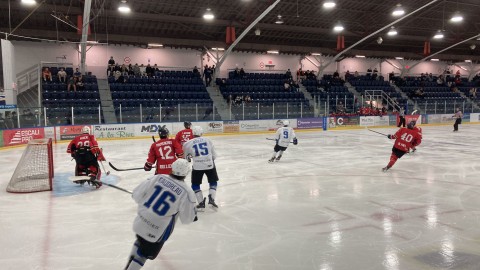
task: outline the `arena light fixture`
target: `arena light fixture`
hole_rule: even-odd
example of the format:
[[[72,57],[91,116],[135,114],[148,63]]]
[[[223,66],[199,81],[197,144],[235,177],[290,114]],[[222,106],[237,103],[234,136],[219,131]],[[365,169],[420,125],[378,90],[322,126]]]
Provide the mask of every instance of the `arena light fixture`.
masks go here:
[[[203,18],[206,20],[213,20],[215,17],[213,13],[210,8],[207,8],[205,14],[204,12]]]
[[[463,16],[459,13],[461,12],[456,11],[451,18],[450,21],[456,23],[463,21]]]
[[[340,22],[336,24],[333,29],[335,33],[336,32],[340,32],[344,30],[344,27]]]
[[[148,43],[148,47],[163,47],[163,44],[155,43]]]
[[[22,0],[21,3],[25,5],[35,5],[36,3],[36,1],[34,0]]]
[[[366,56],[362,55],[357,55],[354,57],[359,58],[366,58]]]
[[[392,16],[398,17],[403,15],[405,14],[405,10],[403,8],[401,4],[397,4],[395,8],[392,13]]]
[[[274,22],[277,24],[283,24],[284,23],[281,15],[278,15],[277,18],[278,19]]]
[[[335,1],[331,0],[327,0],[323,3],[323,7],[327,9],[331,9],[335,7],[336,5]]]
[[[434,36],[433,38],[436,39],[442,39],[444,36],[442,30],[438,30]]]
[[[465,60],[465,62],[470,63],[472,63],[472,60]]]
[[[401,57],[395,57],[395,59],[399,60],[403,60],[405,58]]]
[[[321,53],[311,53],[312,56],[321,56]]]
[[[397,35],[398,32],[397,31],[393,25],[387,34],[389,36],[393,36]]]
[[[432,61],[436,61],[434,62],[439,61],[439,59],[433,58],[429,60]]]
[[[279,51],[277,50],[268,50],[267,53],[270,54],[279,54]]]
[[[118,10],[122,13],[130,13],[131,11],[130,7],[127,5],[127,1],[126,0],[122,0],[119,6],[118,5]]]
[[[223,51],[226,49],[222,48],[219,48],[213,47],[212,50],[217,51]]]

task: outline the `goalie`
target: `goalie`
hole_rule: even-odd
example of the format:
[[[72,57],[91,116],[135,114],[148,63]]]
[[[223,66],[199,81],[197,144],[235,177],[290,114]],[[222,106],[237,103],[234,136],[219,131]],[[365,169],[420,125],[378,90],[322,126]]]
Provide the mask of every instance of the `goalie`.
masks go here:
[[[72,140],[69,144],[67,148],[67,153],[70,153],[76,162],[75,172],[75,176],[88,176],[93,181],[87,181],[91,184],[94,185],[97,189],[101,187],[102,184],[100,180],[101,174],[100,167],[98,161],[106,161],[101,150],[98,146],[95,136],[90,134],[90,127],[84,126],[82,129],[82,135],[79,135]],[[85,183],[84,182],[78,182],[81,184]]]

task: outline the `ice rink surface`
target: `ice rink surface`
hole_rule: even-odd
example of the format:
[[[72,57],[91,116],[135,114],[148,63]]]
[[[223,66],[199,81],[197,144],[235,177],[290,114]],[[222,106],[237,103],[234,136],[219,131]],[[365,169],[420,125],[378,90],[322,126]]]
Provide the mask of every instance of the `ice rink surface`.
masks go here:
[[[219,154],[216,164],[220,179],[217,196],[218,212],[208,209],[199,215],[199,221],[187,226],[178,222],[172,237],[166,243],[157,259],[146,263],[143,269],[182,270],[289,270],[294,269],[337,270],[361,270],[480,269],[480,174],[479,142],[480,125],[461,125],[459,133],[453,133],[451,126],[423,127],[423,142],[416,153],[402,157],[389,172],[380,171],[388,163],[393,141],[364,129],[358,130],[298,132],[299,145],[288,147],[280,163],[268,164],[273,148],[273,141],[265,140],[274,134],[223,136],[210,136]],[[74,163],[66,152],[67,143],[54,145],[55,174],[55,191],[26,194],[9,194],[5,189],[23,150],[19,148],[0,151],[1,176],[0,185],[0,269],[72,269],[124,269],[135,237],[131,229],[137,206],[128,194],[106,186],[98,190],[77,186],[67,179],[73,174]],[[99,141],[107,159],[119,168],[143,167],[151,140],[124,141]],[[106,166],[113,173],[102,180],[131,190],[152,173],[143,171],[117,172]],[[394,134],[395,128],[374,130]],[[203,191],[207,194],[208,184],[202,184]]]

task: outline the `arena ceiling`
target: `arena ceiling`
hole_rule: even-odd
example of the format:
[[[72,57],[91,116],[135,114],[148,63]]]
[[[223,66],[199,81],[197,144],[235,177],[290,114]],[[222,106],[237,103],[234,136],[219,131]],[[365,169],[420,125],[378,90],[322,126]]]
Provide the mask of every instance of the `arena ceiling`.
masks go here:
[[[104,43],[117,44],[128,44],[144,46],[148,43],[160,43],[166,46],[198,48],[225,47],[226,26],[235,26],[237,36],[273,2],[273,0],[127,0],[132,12],[126,16],[117,11],[120,0],[92,0],[91,25],[92,30],[89,39]],[[317,52],[329,55],[336,54],[337,34],[332,31],[333,26],[339,21],[346,27],[343,32],[346,47],[397,19],[390,14],[399,2],[408,14],[431,1],[419,0],[337,0],[337,5],[332,11],[322,8],[323,0],[282,0],[238,45],[235,49],[246,51],[263,51],[275,49],[285,53],[304,53]],[[436,3],[395,25],[399,34],[394,37],[387,36],[385,31],[358,45],[352,53],[359,52],[373,57],[400,56],[415,59],[421,59],[425,41],[431,41],[431,53],[435,52],[480,33],[480,0],[445,0]],[[19,26],[12,34],[23,36],[64,41],[80,41],[81,36],[73,26],[77,26],[77,16],[83,14],[83,1],[75,0],[44,0],[42,5],[29,7],[21,4],[19,0],[0,0],[0,31],[9,33]],[[480,40],[473,40],[450,50],[445,53],[453,57],[463,58],[467,56],[479,60]],[[464,17],[463,22],[455,24],[448,21],[455,11],[459,11]],[[216,15],[214,20],[206,21],[202,17],[208,7]],[[437,30],[444,30],[445,39],[433,40],[433,36]],[[285,23],[276,25],[277,15],[281,15]],[[377,43],[378,36],[384,38],[381,44]],[[260,35],[255,35],[255,29],[260,29]],[[11,35],[8,39],[21,39]],[[476,49],[470,49],[475,43]],[[28,17],[37,6],[38,8]]]

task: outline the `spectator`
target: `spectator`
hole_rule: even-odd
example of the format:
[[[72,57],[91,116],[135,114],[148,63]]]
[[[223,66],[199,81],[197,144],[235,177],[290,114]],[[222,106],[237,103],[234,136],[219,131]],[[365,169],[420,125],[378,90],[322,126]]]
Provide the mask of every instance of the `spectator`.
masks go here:
[[[52,79],[52,75],[49,69],[47,68],[49,67],[45,67],[42,72],[42,76],[44,81],[47,81],[47,78],[51,83]]]
[[[372,69],[370,68],[368,68],[367,71],[366,75],[367,77],[371,77],[372,73]]]
[[[476,99],[476,95],[477,89],[474,87],[473,87],[469,90],[469,94],[471,98]]]
[[[250,96],[248,95],[244,98],[244,102],[247,103],[251,102],[252,100]]]
[[[291,79],[292,77],[292,75],[290,69],[288,69],[285,75],[287,79]]]
[[[69,77],[67,85],[67,91],[71,91],[70,90],[73,86],[73,91],[76,92],[76,84],[75,79],[72,75],[71,77]]]
[[[128,68],[124,63],[121,67],[121,71],[120,69],[122,76],[128,76]]]
[[[146,75],[146,68],[142,63],[139,68],[140,70],[140,76],[145,77]]]
[[[339,101],[336,107],[337,111],[337,113],[345,113],[345,108],[342,101]]]
[[[451,90],[453,93],[458,93],[459,91],[459,89],[454,85],[452,85]]]
[[[141,76],[141,72],[140,67],[137,62],[133,67],[133,72],[135,77],[139,77]]]
[[[306,80],[305,79],[305,73],[302,69],[301,67],[297,72],[297,82],[300,81]]]
[[[61,68],[60,71],[58,71],[57,75],[60,82],[65,83],[66,83],[67,78],[67,74],[64,69],[65,68]]]
[[[76,88],[79,90],[84,90],[84,85],[81,75],[76,82],[75,85],[76,83]]]
[[[389,82],[393,82],[393,80],[395,76],[393,69],[391,73],[389,73]]]
[[[194,66],[193,71],[193,75],[194,73],[195,77],[199,75],[199,71],[197,67],[198,66]]]
[[[113,56],[111,56],[108,62],[108,66],[110,67],[114,67],[116,63],[115,62]]]
[[[130,76],[134,75],[133,76],[135,75],[132,64],[129,64],[128,67],[128,75]]]
[[[444,79],[443,75],[440,75],[437,79],[437,81],[436,81],[439,86],[444,84]]]
[[[359,77],[359,74],[357,70],[356,72],[355,70],[354,75],[355,78]]]
[[[5,118],[3,117],[3,113],[0,112],[0,129],[6,129],[5,122]]]
[[[169,120],[171,115],[174,110],[175,109],[171,108],[167,107],[165,110],[165,114],[162,119],[162,121],[167,120]]]
[[[333,78],[335,79],[339,79],[340,77],[338,71],[335,71],[333,74]]]
[[[152,77],[154,74],[154,67],[153,69],[149,63],[146,67],[146,74],[148,77]]]
[[[11,120],[13,127],[14,128],[18,128],[18,118],[17,113],[16,111],[12,111],[11,116]]]
[[[284,83],[284,87],[285,91],[290,91],[290,87],[291,87],[289,83],[287,82],[289,81],[285,81]]]
[[[122,74],[121,71],[118,70],[114,72],[115,82],[122,82],[120,79],[121,76],[122,78]]]
[[[205,113],[202,119],[203,120],[204,120],[212,114],[213,110],[213,109],[212,107],[208,107],[205,111]]]
[[[348,80],[351,75],[348,69],[345,74],[345,80]]]
[[[75,77],[75,81],[78,81],[79,78],[82,77],[82,73],[80,72],[78,68],[77,67],[74,73],[73,74],[74,79]]]
[[[240,76],[240,72],[237,66],[234,71],[234,78],[239,78]]]
[[[240,78],[245,78],[246,76],[246,74],[243,68],[241,68],[239,72]]]
[[[375,79],[378,77],[378,71],[376,67],[375,67],[373,71],[372,78]]]

